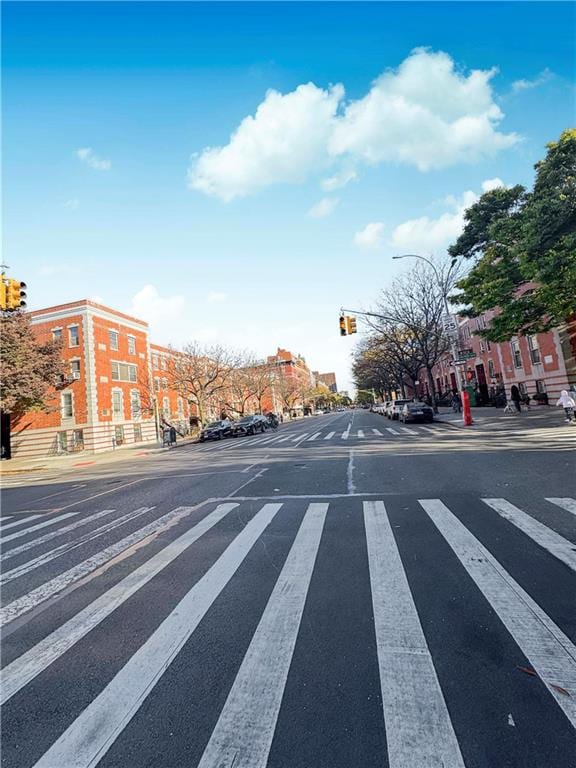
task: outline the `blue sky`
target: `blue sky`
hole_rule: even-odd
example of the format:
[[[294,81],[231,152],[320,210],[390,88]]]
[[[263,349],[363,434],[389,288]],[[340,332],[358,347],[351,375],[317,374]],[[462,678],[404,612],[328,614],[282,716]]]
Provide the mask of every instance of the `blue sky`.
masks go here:
[[[13,276],[26,280],[31,308],[89,297],[149,319],[157,342],[220,341],[270,355],[278,345],[303,353],[313,369],[336,370],[340,388],[350,388],[349,358],[355,339],[340,339],[337,324],[339,306],[367,308],[406,262],[391,262],[392,254],[410,252],[441,255],[458,234],[464,207],[490,185],[533,182],[533,164],[544,155],[546,142],[574,123],[574,5],[554,2],[246,3],[94,3],[2,3],[4,201],[3,254]]]

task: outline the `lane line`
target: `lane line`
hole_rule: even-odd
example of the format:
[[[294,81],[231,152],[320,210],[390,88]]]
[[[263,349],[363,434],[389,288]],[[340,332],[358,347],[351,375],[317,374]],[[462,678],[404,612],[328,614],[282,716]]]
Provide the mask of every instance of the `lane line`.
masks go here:
[[[321,432],[317,432],[310,436],[307,441],[312,441],[317,439],[322,434]]]
[[[39,518],[43,518],[47,517],[43,514],[36,514],[26,517],[22,518],[14,520],[14,521],[0,527],[0,534],[6,530],[14,527],[21,524],[32,521]]]
[[[384,428],[390,433],[396,435],[400,435],[400,432],[399,432],[392,428],[388,427]]]
[[[567,498],[547,497],[545,500],[550,502],[555,505],[576,515],[576,500],[568,497]]]
[[[238,507],[238,503],[230,503],[220,504],[192,528],[171,543],[136,569],[114,586],[6,667],[0,674],[0,706],[2,705],[104,620],[108,616],[178,557],[192,544],[218,523],[232,510]]]
[[[213,732],[197,768],[265,768],[269,753],[279,712],[320,542],[328,504],[313,503],[309,506],[245,656]]]
[[[332,438],[335,434],[335,432],[334,431],[330,431],[324,438],[324,440],[327,440]]]
[[[251,520],[207,572],[189,591],[168,616],[94,700],[82,712],[38,761],[34,768],[53,768],[57,766],[95,766],[109,749],[139,708],[239,567],[283,504],[266,504]]]
[[[368,501],[363,504],[378,660],[389,763],[390,768],[405,768],[409,766],[444,766],[451,768],[464,768],[464,763],[428,646],[425,638],[400,555],[383,501]]]
[[[71,531],[88,523],[99,519],[114,512],[116,510],[103,510],[76,521],[55,531],[50,532],[43,535],[38,538],[18,546],[0,555],[0,561],[2,562],[50,540]]]
[[[563,537],[506,500],[498,498],[494,499],[483,498],[482,501],[497,512],[501,517],[510,522],[551,554],[563,562],[572,570],[576,572],[576,553],[574,549],[574,545]]]
[[[498,616],[534,669],[547,686],[548,691],[572,724],[576,728],[576,648],[553,621],[510,575],[499,562],[438,498],[418,501],[450,546],[461,563]],[[560,686],[569,691],[568,697],[550,686]]]
[[[70,542],[66,542],[55,548],[39,555],[24,563],[11,569],[3,572],[0,578],[0,585],[7,583],[42,566],[54,560],[63,555],[68,554],[75,549],[114,530],[127,522],[134,520],[150,511],[155,507],[142,507],[113,520],[95,529],[84,534],[77,539]],[[112,512],[115,510],[106,510],[106,512]]]
[[[149,536],[158,533],[164,528],[172,525],[191,511],[193,507],[179,507],[92,556],[9,603],[0,610],[0,627],[19,617],[80,580],[127,549],[133,546]]]
[[[347,469],[347,483],[348,495],[354,494],[356,489],[355,485],[353,481],[354,461],[354,450],[350,451],[348,466]]]
[[[79,512],[71,512],[57,516],[38,524],[32,526],[24,530],[20,531],[1,537],[2,544],[44,528],[49,526],[57,522],[60,522],[71,517],[79,514]],[[45,515],[39,515],[37,516],[45,518]]]

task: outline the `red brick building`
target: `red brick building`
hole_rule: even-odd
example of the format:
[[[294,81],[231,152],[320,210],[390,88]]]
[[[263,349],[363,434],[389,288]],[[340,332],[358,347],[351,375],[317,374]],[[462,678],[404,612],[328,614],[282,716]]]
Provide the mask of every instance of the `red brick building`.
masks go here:
[[[100,452],[123,445],[154,440],[156,436],[156,412],[169,420],[187,421],[189,414],[188,404],[176,393],[169,390],[166,377],[162,376],[161,361],[171,350],[150,344],[148,326],[146,322],[88,300],[74,302],[29,313],[33,328],[40,338],[61,338],[63,342],[63,356],[68,368],[62,387],[54,391],[47,411],[27,413],[12,430],[12,452],[17,457],[47,456],[72,451]],[[152,368],[157,356],[159,368]]]
[[[328,388],[330,392],[336,394],[338,390],[337,387],[336,376],[334,372],[330,372],[322,374],[316,371],[313,371],[313,376],[317,385],[322,384]]]
[[[557,399],[562,389],[576,388],[576,320],[552,331],[528,336],[513,337],[510,341],[498,343],[489,342],[474,333],[486,327],[495,313],[491,312],[474,319],[461,319],[459,325],[459,348],[470,352],[471,356],[465,365],[453,367],[451,355],[447,354],[434,370],[435,384],[438,392],[445,392],[456,388],[456,375],[460,375],[463,385],[469,387],[480,403],[489,403],[498,391],[504,391],[509,399],[512,386],[517,386],[521,394],[526,394],[533,398],[535,394],[547,394],[550,403]]]

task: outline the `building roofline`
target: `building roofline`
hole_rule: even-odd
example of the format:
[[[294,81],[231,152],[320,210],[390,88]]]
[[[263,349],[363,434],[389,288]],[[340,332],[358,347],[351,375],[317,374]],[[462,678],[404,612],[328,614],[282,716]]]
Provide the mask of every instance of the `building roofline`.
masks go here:
[[[80,311],[90,308],[103,311],[107,313],[140,325],[145,329],[149,329],[149,324],[145,321],[107,306],[88,299],[83,299],[77,301],[53,306],[27,312],[30,317],[38,319],[45,315],[51,315],[61,311],[69,312],[70,310],[77,309]]]

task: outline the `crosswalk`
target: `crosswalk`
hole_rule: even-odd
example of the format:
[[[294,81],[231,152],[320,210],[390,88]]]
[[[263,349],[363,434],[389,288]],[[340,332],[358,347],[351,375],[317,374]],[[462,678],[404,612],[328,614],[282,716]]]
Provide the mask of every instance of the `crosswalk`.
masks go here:
[[[0,520],[3,571],[0,622],[6,633],[0,691],[4,766],[50,768],[57,766],[188,765],[200,768],[276,768],[280,766],[389,766],[393,768],[570,766],[576,744],[576,631],[574,616],[576,585],[576,498],[556,497],[529,500],[471,497],[424,498],[334,494],[329,497],[227,498],[176,508],[146,507],[10,517]],[[498,760],[493,760],[491,722],[498,728]],[[362,711],[362,729],[344,727]],[[488,720],[476,729],[469,727],[480,712]],[[290,731],[306,721],[309,735]],[[316,432],[300,439],[322,440]]]

